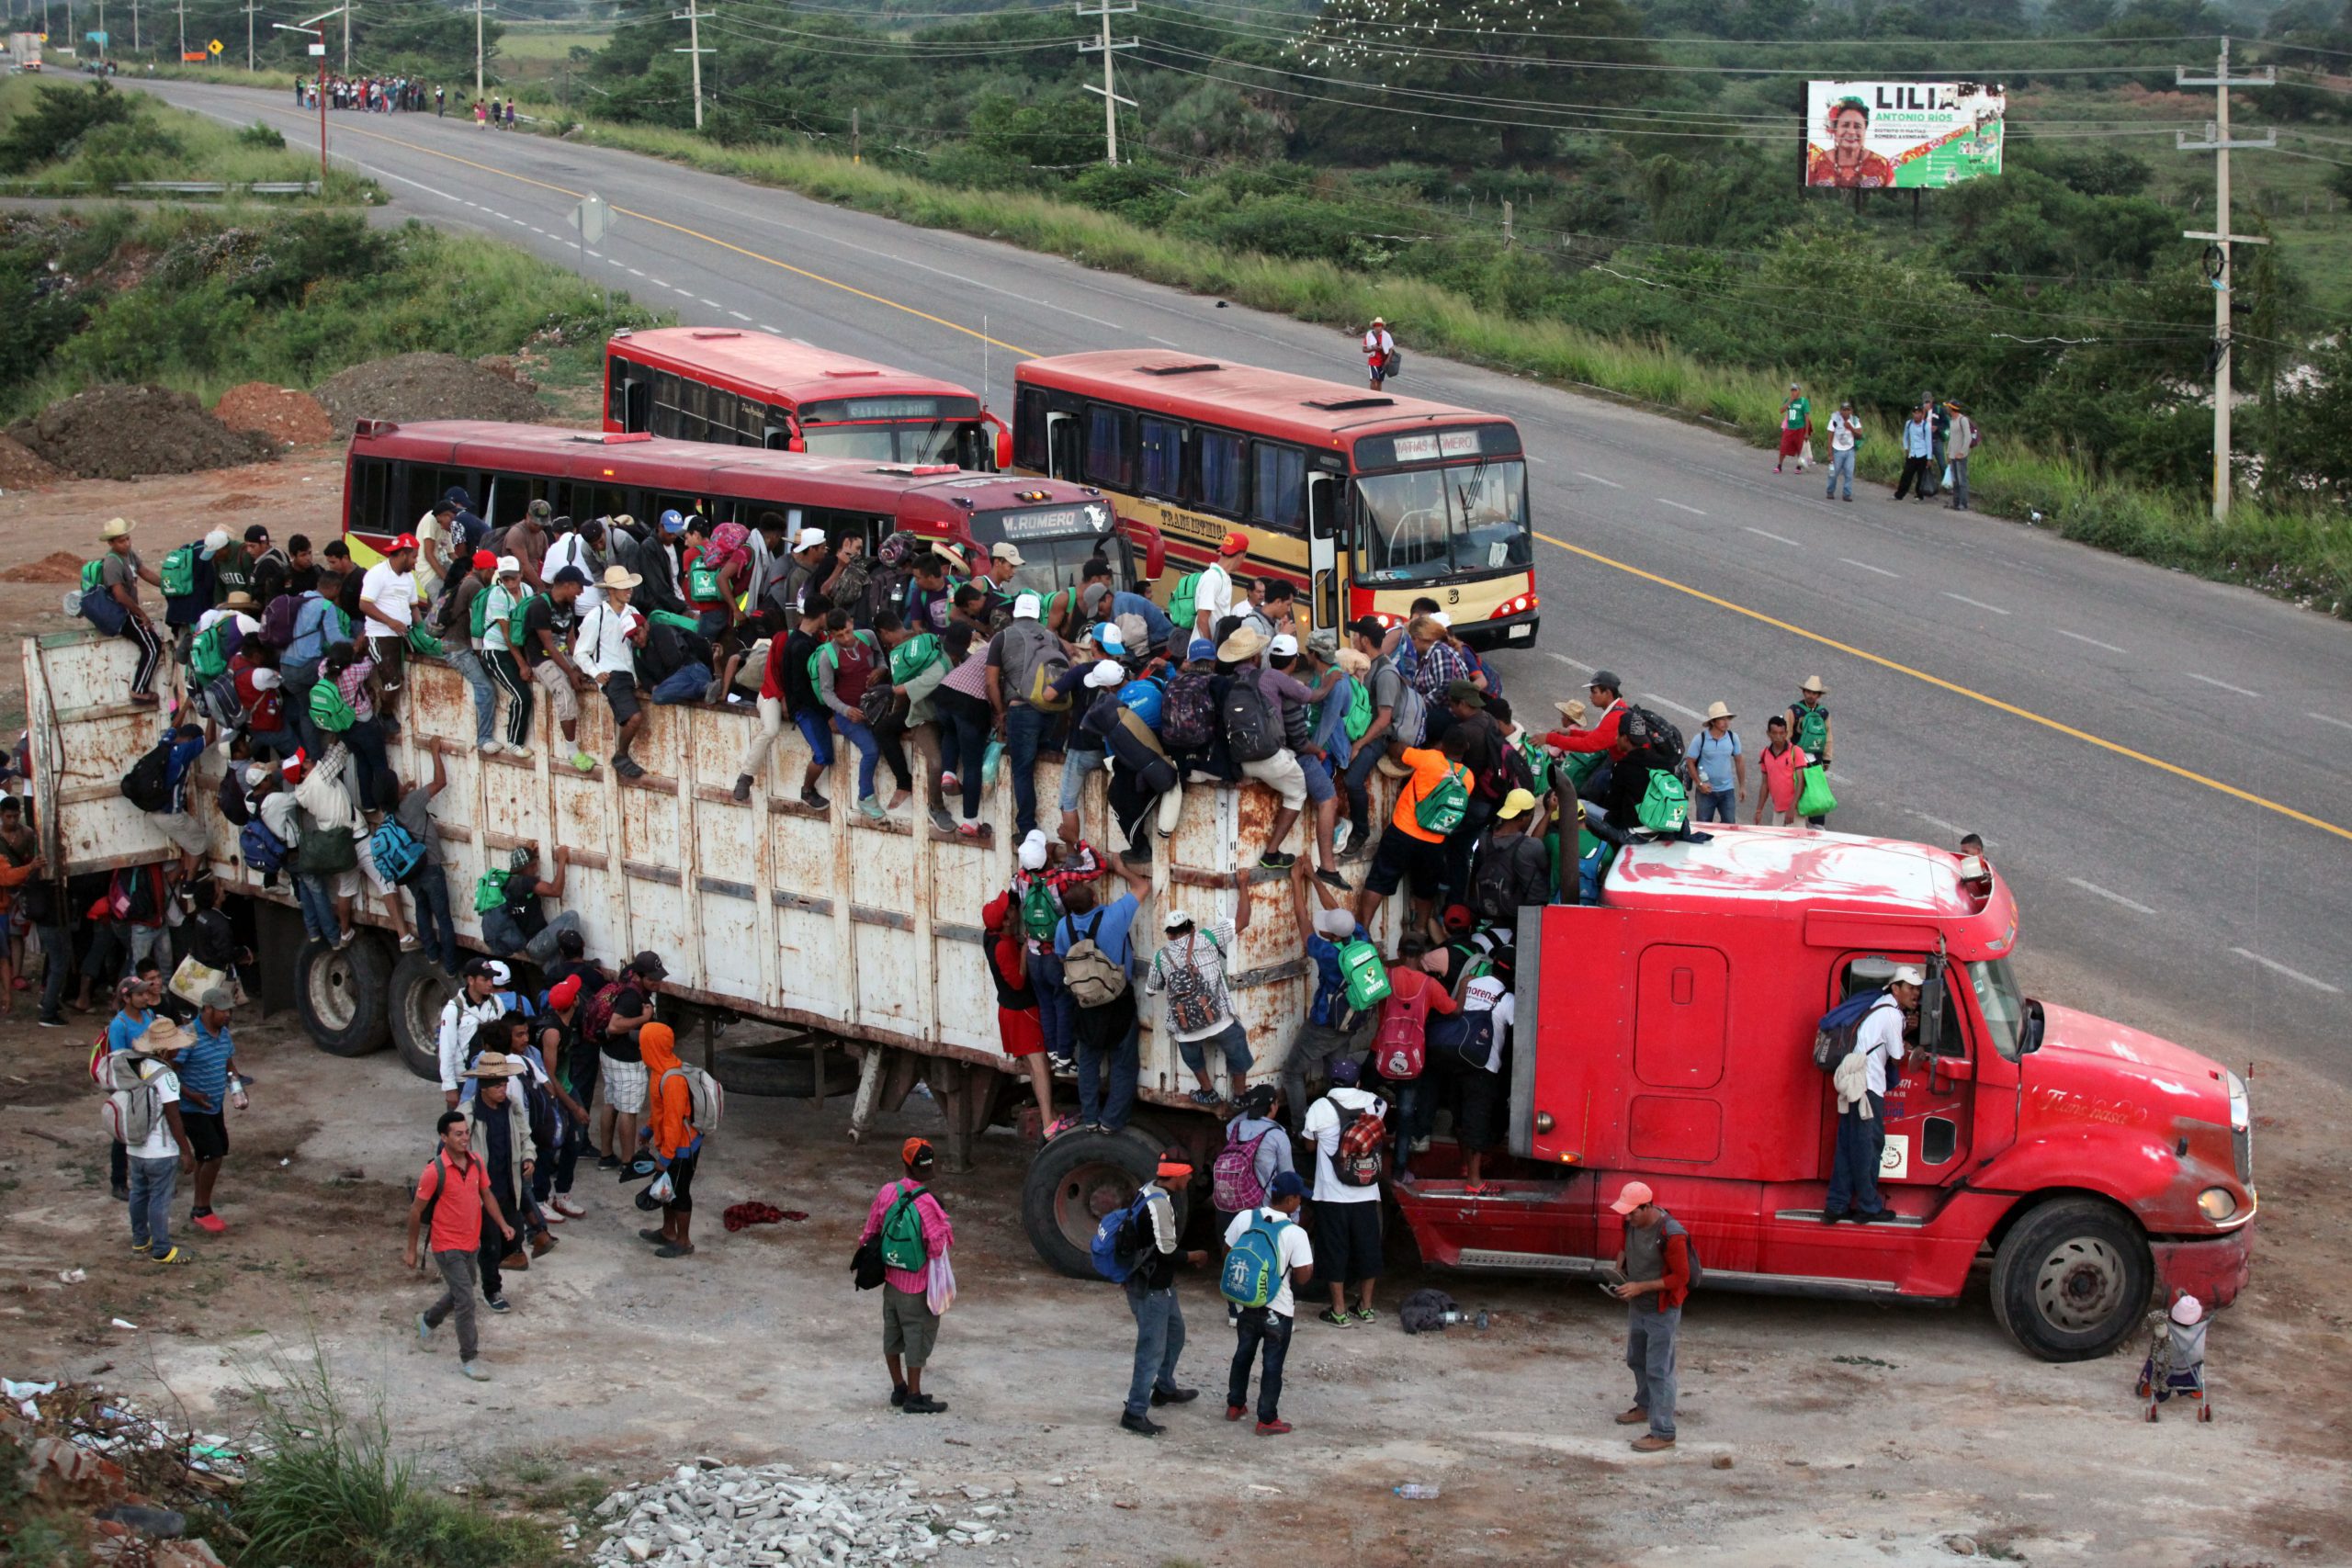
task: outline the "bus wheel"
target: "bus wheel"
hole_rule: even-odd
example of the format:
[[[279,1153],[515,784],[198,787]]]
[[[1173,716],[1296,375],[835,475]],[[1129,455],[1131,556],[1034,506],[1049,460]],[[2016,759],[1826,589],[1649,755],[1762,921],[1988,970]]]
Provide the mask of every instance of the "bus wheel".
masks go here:
[[[338,1056],[356,1057],[381,1049],[390,1036],[386,1005],[390,966],[382,943],[372,932],[363,931],[342,952],[319,940],[307,942],[299,960],[297,1003],[302,1023],[321,1050]]]
[[[1130,1203],[1141,1186],[1154,1179],[1158,1153],[1125,1134],[1072,1130],[1048,1141],[1033,1159],[1023,1191],[1023,1226],[1041,1258],[1058,1272],[1075,1278],[1096,1278],[1090,1245],[1102,1217]],[[1181,1233],[1185,1219],[1186,1197],[1175,1194],[1175,1217]]]
[[[2010,1229],[1996,1252],[1991,1278],[1992,1301],[1998,1322],[2030,1353],[2049,1361],[2084,1360],[2108,1356],[2139,1326],[2153,1288],[2154,1266],[2145,1237],[2134,1221],[2109,1203],[2090,1198],[2065,1198],[2044,1202],[2027,1213]]]
[[[420,950],[401,954],[390,974],[388,1004],[390,1035],[404,1066],[420,1077],[437,1082],[439,1077],[438,1034],[441,1010],[456,990],[457,983],[449,979],[438,964]]]

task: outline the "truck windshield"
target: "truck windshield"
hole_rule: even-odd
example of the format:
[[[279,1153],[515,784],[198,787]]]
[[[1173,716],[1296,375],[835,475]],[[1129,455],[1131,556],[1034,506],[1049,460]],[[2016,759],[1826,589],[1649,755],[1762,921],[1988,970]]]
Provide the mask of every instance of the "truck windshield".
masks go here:
[[[1526,472],[1523,459],[1511,458],[1360,477],[1356,481],[1363,525],[1359,542],[1364,553],[1357,574],[1363,582],[1418,581],[1525,568],[1532,559],[1526,502]]]
[[[1967,970],[1976,1000],[1996,1050],[2005,1060],[2018,1061],[2026,1024],[2025,1001],[2006,958],[1970,962]]]

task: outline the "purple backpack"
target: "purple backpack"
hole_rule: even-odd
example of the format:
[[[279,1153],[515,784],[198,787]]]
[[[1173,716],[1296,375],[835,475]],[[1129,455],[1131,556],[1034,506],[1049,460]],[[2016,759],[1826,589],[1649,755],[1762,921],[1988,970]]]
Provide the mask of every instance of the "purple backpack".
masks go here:
[[[1259,1148],[1272,1131],[1271,1127],[1245,1144],[1229,1139],[1212,1164],[1213,1205],[1223,1213],[1239,1213],[1255,1210],[1264,1201],[1267,1190],[1256,1175],[1256,1157]]]
[[[1171,678],[1163,699],[1159,734],[1165,748],[1175,751],[1191,750],[1208,746],[1218,733],[1220,716],[1208,672],[1182,670]]]

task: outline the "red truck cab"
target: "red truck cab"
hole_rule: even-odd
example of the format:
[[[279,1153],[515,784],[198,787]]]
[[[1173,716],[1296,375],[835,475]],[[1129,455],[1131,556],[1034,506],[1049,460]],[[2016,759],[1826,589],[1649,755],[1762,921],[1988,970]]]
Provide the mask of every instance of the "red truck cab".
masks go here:
[[[1531,908],[1521,917],[1509,1125],[1516,1174],[1495,1195],[1471,1197],[1458,1181],[1404,1179],[1396,1196],[1426,1260],[1452,1268],[1593,1275],[1620,1251],[1623,1226],[1608,1204],[1626,1179],[1644,1179],[1693,1235],[1711,1287],[1952,1305],[1978,1259],[1989,1257],[1995,1314],[2027,1350],[2051,1360],[2100,1357],[2137,1328],[2155,1290],[2225,1305],[2245,1283],[2256,1205],[2245,1085],[2219,1065],[2170,1041],[2022,996],[2010,972],[2018,929],[2014,897],[1996,874],[1930,846],[1800,829],[1717,828],[1707,843],[1640,843],[1620,852],[1598,906]],[[1856,988],[1882,985],[1898,962],[1929,968],[1916,1025],[1921,1045],[1888,1089],[1881,1187],[1892,1223],[1828,1224],[1822,1216],[1838,1119],[1833,1087],[1810,1049],[1819,1016]]]

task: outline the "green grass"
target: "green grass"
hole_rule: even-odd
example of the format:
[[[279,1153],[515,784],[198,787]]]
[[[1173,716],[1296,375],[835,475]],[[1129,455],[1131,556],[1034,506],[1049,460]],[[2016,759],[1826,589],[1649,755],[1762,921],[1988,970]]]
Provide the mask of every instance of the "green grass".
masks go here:
[[[573,49],[599,51],[612,37],[611,28],[575,28],[510,26],[501,38],[496,53],[502,74],[524,85],[549,83],[559,78],[571,61]]]
[[[149,96],[130,95],[135,118],[123,125],[101,127],[84,137],[68,157],[45,164],[22,184],[11,184],[11,193],[41,196],[111,195],[117,184],[154,181],[214,181],[233,185],[319,180],[321,172],[315,156],[287,146],[280,135],[264,127],[234,128],[201,115],[169,108]],[[331,169],[320,197],[266,197],[274,205],[379,203],[384,197],[375,183],[344,169]],[[85,93],[91,88],[75,79],[17,76],[0,83],[0,125],[21,116],[40,92],[70,88]]]

